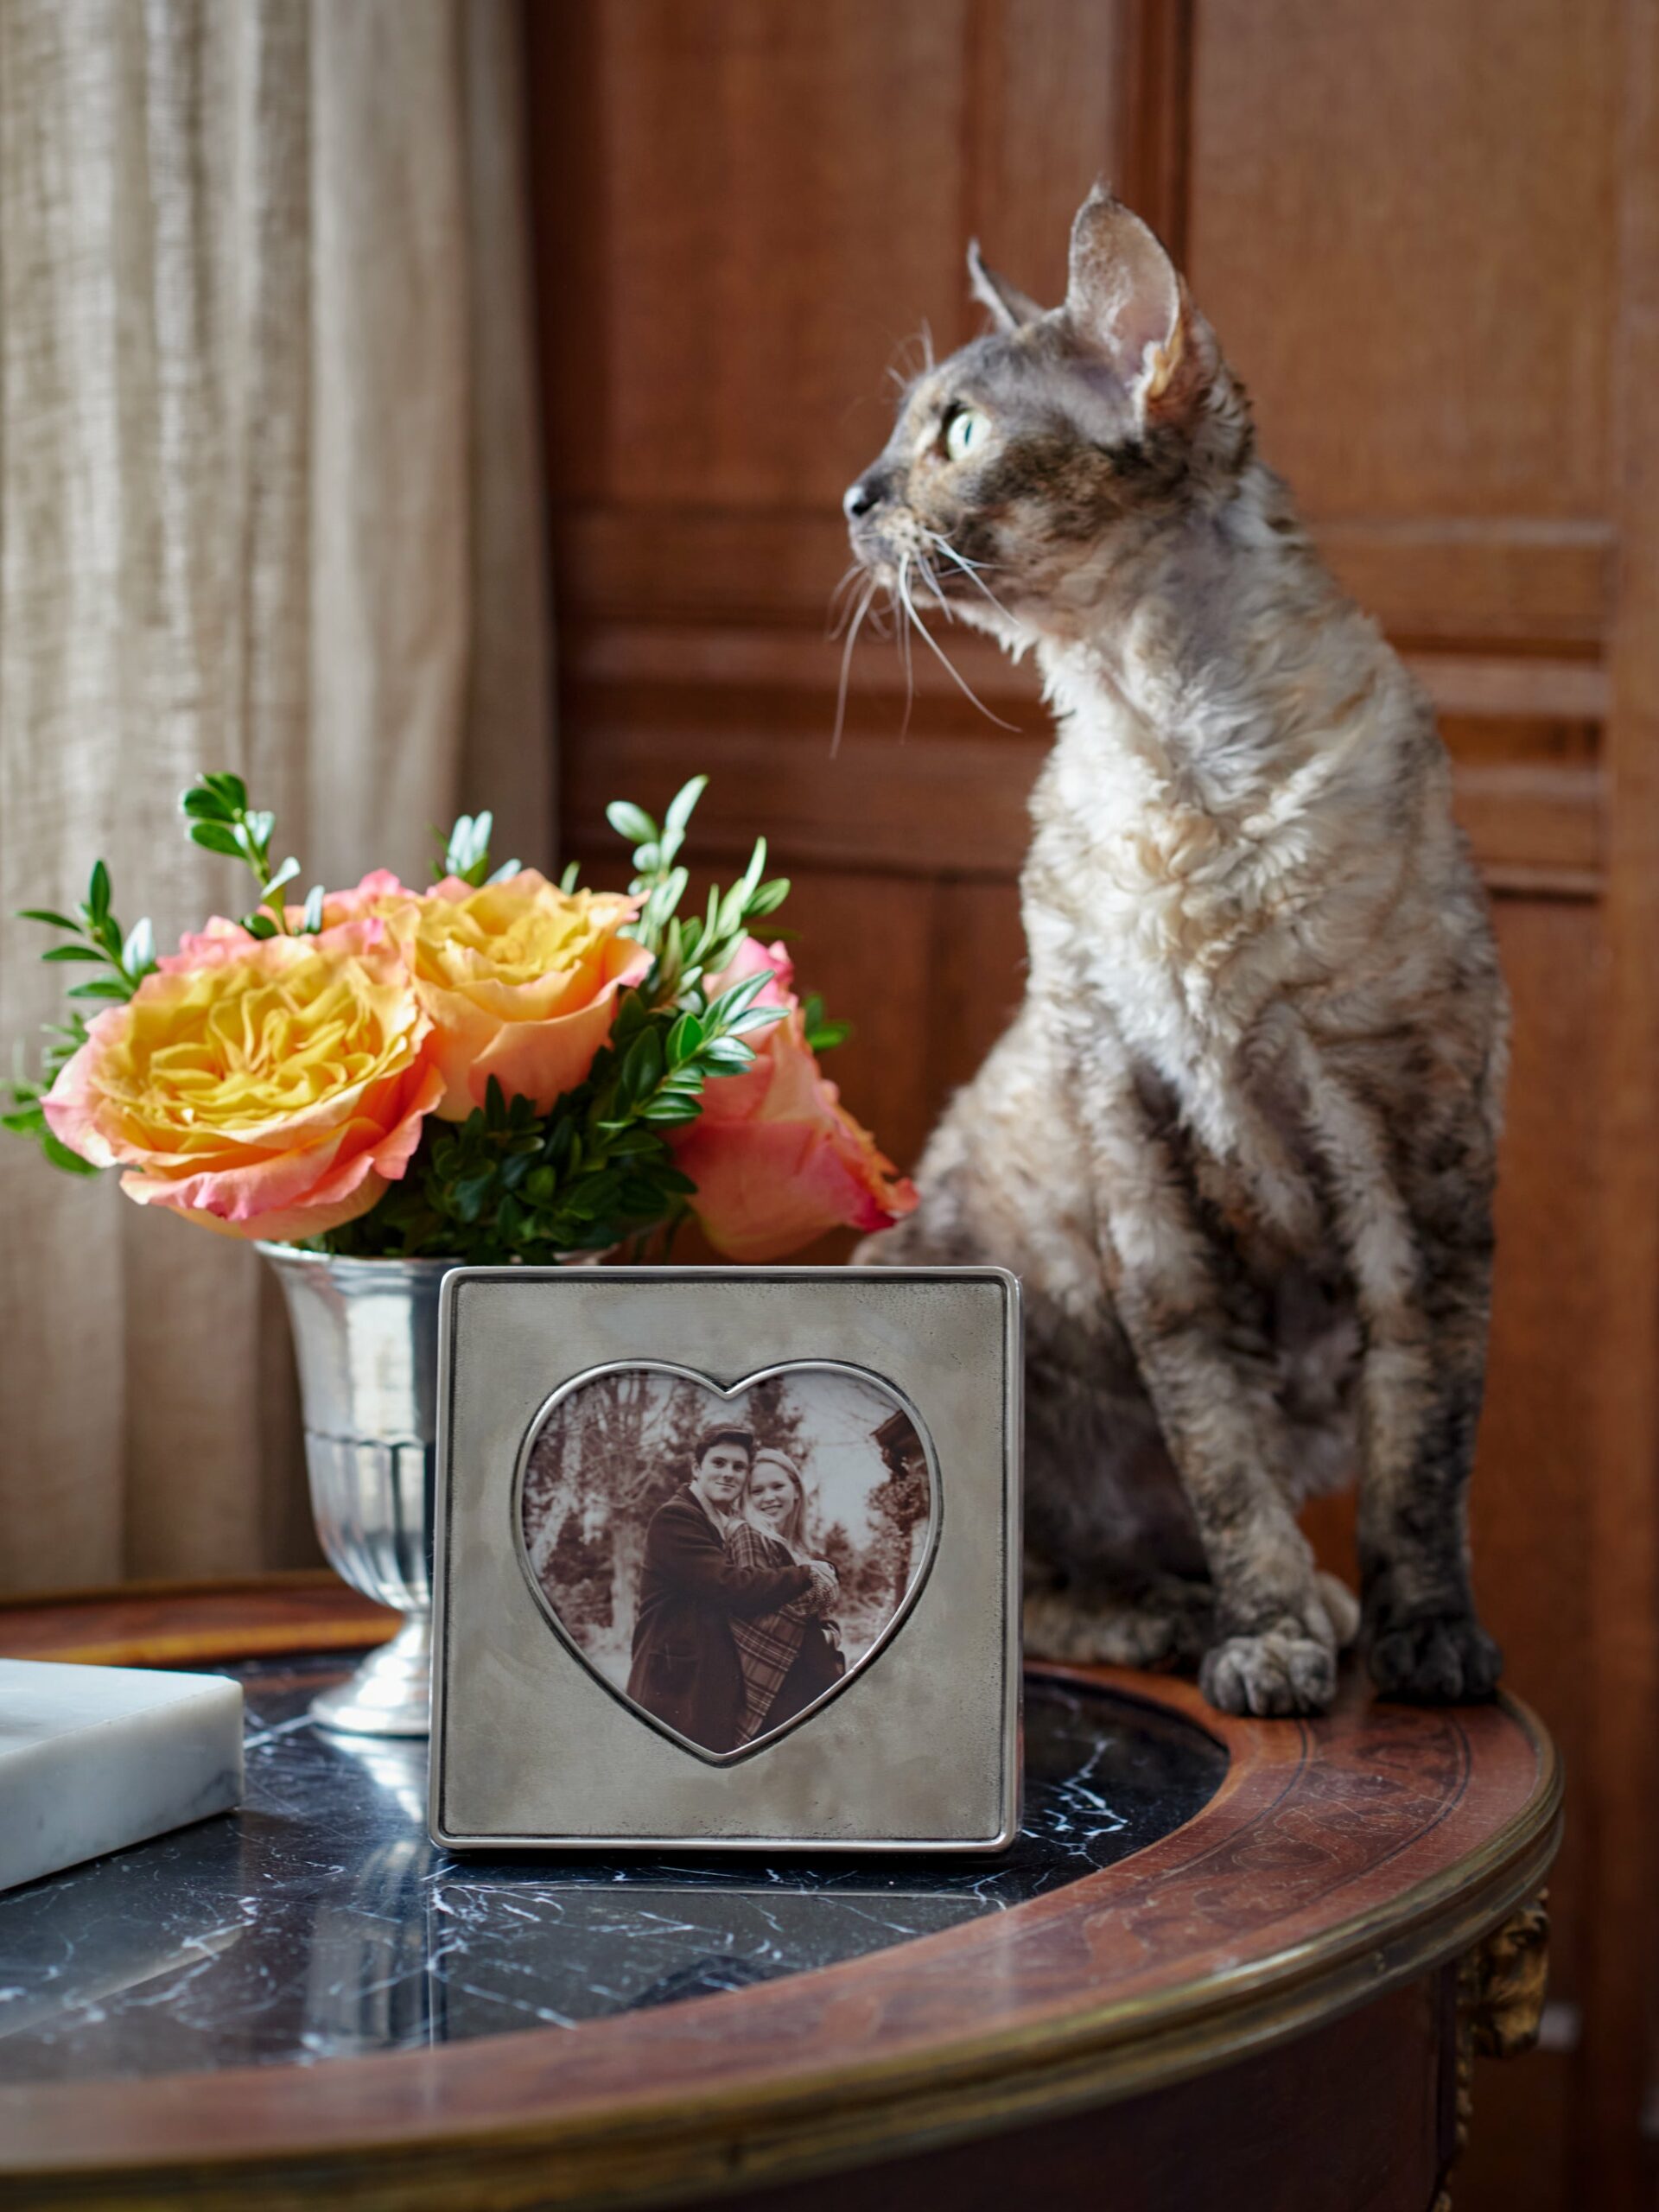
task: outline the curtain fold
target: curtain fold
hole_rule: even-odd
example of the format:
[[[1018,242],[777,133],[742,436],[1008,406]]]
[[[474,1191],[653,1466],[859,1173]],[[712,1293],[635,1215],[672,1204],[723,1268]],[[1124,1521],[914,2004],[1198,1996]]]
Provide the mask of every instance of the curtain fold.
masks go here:
[[[313,880],[344,884],[375,864],[425,879],[434,825],[488,804],[525,857],[551,856],[550,690],[515,0],[7,0],[0,10],[0,1035],[9,1053],[54,1011],[63,971],[38,964],[45,937],[12,910],[73,899],[95,855],[108,859],[123,921],[151,913],[160,938],[248,901],[232,866],[183,842],[176,795],[201,767],[241,772]],[[288,1348],[274,1287],[249,1249],[133,1208],[108,1179],[72,1181],[12,1139],[0,1144],[0,1587],[236,1572],[310,1555]]]

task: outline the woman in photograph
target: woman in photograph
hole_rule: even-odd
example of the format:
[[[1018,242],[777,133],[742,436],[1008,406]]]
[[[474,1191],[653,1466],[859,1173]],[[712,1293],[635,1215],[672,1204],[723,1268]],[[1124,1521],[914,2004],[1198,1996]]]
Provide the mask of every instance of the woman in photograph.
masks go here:
[[[744,1711],[738,1741],[748,1743],[796,1716],[836,1683],[846,1669],[839,1629],[833,1615],[837,1587],[833,1568],[808,1554],[805,1537],[806,1502],[803,1478],[794,1462],[780,1451],[762,1449],[754,1455],[735,1517],[726,1536],[726,1549],[734,1567],[774,1570],[804,1563],[815,1570],[812,1588],[779,1611],[729,1623],[743,1678]]]

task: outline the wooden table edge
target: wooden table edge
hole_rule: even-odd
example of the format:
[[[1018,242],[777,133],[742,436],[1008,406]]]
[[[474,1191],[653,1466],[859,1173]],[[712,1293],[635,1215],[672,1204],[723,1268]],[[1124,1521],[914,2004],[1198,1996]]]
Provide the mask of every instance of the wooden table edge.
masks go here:
[[[1456,1957],[1538,1890],[1560,1841],[1562,1772],[1548,1732],[1520,1700],[1504,1697],[1499,1707],[1532,1750],[1536,1771],[1527,1797],[1471,1859],[1414,1883],[1387,1904],[1348,1916],[1312,1941],[1264,1953],[1225,1971],[1102,2006],[1069,2002],[1046,2017],[869,2060],[824,2060],[779,2078],[559,2101],[558,2061],[573,2037],[624,2025],[633,2015],[576,2030],[533,2029],[426,2050],[337,2062],[367,2092],[359,2118],[320,2143],[296,2145],[293,2125],[319,2080],[316,2068],[282,2065],[196,2076],[0,2089],[0,2203],[26,2184],[31,2202],[128,2208],[188,2200],[197,2208],[299,2205],[325,2177],[340,2205],[464,2205],[489,2176],[489,2204],[633,2205],[819,2172],[1145,2093],[1283,2043]],[[992,1916],[824,1969],[671,2008],[710,2031],[766,1993],[834,1982],[847,2003],[881,1962],[941,1950],[988,1951],[1017,1920],[1094,1913],[1133,1859]],[[1229,1777],[1194,1819],[1148,1850],[1198,1843],[1262,1764],[1282,1765],[1290,1724],[1239,1721],[1212,1713],[1189,1683],[1105,1669],[1043,1668],[1040,1675],[1099,1688],[1193,1723],[1230,1751]],[[250,2094],[269,2119],[232,2146],[213,2131],[146,2143],[152,2093],[169,2081]],[[476,2120],[447,2109],[440,2077],[469,2076],[491,2059],[545,2059],[543,2088]],[[378,2110],[376,2093],[391,2076],[420,2071],[426,2094]],[[141,1593],[170,1610],[184,1599],[228,1593],[221,1585]],[[77,2118],[73,2142],[41,2143],[54,2108]],[[338,1585],[344,1626],[372,1611]],[[385,1630],[359,1619],[357,1631],[373,1641]],[[111,1594],[78,1592],[65,1610]],[[307,1592],[326,1590],[331,1577],[308,1577]],[[249,1588],[279,1594],[264,1578]]]

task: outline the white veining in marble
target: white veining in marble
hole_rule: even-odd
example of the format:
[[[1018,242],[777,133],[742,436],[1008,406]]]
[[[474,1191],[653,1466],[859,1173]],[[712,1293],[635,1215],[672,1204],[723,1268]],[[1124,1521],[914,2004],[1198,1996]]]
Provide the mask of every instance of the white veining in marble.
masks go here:
[[[226,1676],[0,1659],[0,1891],[233,1808],[243,1794],[241,1684]]]

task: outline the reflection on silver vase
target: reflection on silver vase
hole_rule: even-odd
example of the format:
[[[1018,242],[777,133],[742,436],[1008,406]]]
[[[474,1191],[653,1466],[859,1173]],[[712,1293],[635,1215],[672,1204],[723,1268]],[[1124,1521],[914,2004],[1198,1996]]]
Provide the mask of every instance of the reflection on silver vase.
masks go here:
[[[321,1545],[334,1568],[359,1592],[409,1617],[397,1638],[371,1656],[347,1681],[314,1700],[312,1717],[328,1728],[366,1735],[424,1736],[429,1732],[432,1512],[436,1419],[437,1306],[447,1262],[338,1258],[262,1243],[285,1294],[296,1351],[312,1507]]]

